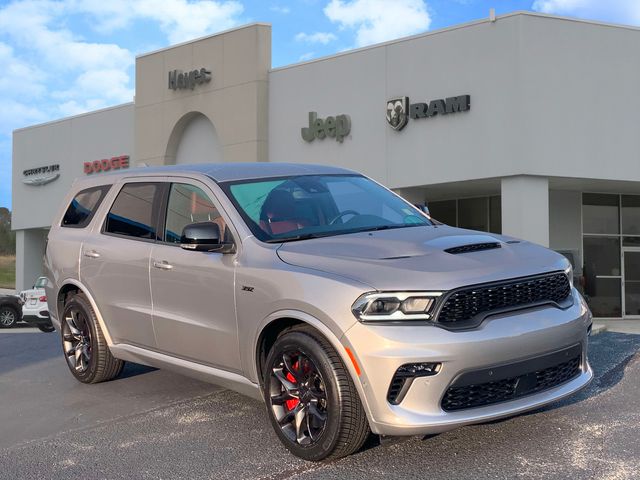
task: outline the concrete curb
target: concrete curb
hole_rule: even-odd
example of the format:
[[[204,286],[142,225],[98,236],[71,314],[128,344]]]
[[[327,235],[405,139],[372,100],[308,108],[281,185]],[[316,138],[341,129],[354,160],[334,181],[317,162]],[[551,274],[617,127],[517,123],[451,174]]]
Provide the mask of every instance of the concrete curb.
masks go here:
[[[594,323],[592,328],[591,335],[595,335],[606,332],[607,330],[607,326],[602,324]]]

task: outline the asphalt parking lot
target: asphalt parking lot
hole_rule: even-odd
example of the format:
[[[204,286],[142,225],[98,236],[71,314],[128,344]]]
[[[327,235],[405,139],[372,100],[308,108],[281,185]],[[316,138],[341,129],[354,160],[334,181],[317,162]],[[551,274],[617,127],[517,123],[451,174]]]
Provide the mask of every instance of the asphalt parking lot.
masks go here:
[[[360,453],[332,463],[314,464],[293,458],[280,444],[267,421],[262,404],[235,393],[159,370],[128,364],[120,379],[90,387],[76,382],[68,372],[60,350],[58,333],[45,334],[28,327],[0,333],[0,478],[97,478],[225,479],[350,478],[508,479],[519,478],[570,479],[631,479],[640,476],[640,335],[605,333],[592,337],[589,353],[596,377],[587,390],[565,401],[526,415],[488,424],[468,427],[429,438],[415,438],[383,445],[373,441]]]

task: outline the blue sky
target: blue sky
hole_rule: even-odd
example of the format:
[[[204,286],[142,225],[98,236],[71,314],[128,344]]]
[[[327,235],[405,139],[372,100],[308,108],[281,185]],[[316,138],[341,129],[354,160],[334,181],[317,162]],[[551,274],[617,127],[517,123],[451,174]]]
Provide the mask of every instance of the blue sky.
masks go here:
[[[133,95],[135,55],[255,21],[272,23],[272,62],[274,67],[320,57],[341,51],[486,17],[491,6],[500,14],[520,10],[529,10],[640,26],[640,0],[296,0],[18,0],[0,2],[0,177],[0,206],[11,207],[11,133],[14,129],[130,101]]]

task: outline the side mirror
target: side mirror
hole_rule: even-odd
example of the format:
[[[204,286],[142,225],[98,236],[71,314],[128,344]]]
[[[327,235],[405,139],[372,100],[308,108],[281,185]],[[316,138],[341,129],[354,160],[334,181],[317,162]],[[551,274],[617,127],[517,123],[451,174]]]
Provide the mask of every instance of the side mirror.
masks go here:
[[[224,243],[221,237],[220,227],[216,223],[210,222],[192,223],[184,227],[180,241],[181,247],[186,250],[191,250],[205,252],[212,252],[231,253],[234,249],[233,243]]]

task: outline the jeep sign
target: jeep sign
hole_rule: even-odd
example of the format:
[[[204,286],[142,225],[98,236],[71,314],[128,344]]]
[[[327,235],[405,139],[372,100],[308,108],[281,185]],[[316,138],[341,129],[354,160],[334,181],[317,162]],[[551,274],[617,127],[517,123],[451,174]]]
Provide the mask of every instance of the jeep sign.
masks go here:
[[[311,143],[315,138],[322,139],[328,137],[335,138],[338,142],[342,143],[345,136],[350,133],[351,125],[350,115],[341,114],[334,117],[329,115],[326,119],[318,118],[316,112],[309,112],[308,116],[309,120],[309,126],[301,128],[301,135],[304,140]]]

